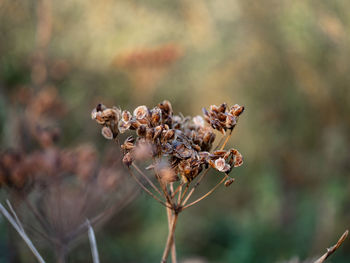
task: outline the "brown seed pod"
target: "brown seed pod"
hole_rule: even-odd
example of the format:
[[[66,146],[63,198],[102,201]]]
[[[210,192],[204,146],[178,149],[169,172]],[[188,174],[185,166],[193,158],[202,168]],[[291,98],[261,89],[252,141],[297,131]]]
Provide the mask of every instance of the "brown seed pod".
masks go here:
[[[149,114],[148,108],[144,105],[140,106],[139,106],[134,110],[133,114],[137,120],[141,120],[146,118]]]
[[[226,188],[227,187],[229,186],[236,180],[234,178],[228,178],[230,179],[226,180],[224,184]]]
[[[131,136],[129,136],[124,142],[121,146],[122,149],[127,151],[131,150],[136,146],[134,145],[135,139]]]
[[[153,140],[154,140],[160,137],[162,133],[163,128],[161,127],[163,126],[158,125],[160,126],[156,126],[154,129],[154,131]]]
[[[136,131],[138,136],[142,137],[146,136],[146,131],[147,129],[145,125],[140,125]]]
[[[132,116],[130,112],[125,110],[124,110],[121,115],[122,116],[122,120],[125,122],[129,122],[131,120]]]
[[[165,100],[163,102],[158,104],[158,106],[166,116],[172,115],[173,112],[171,103],[169,101]]]
[[[219,159],[216,159],[214,164],[216,169],[221,172],[226,172],[230,170],[230,165],[226,164],[225,159],[221,158],[217,158]]]
[[[175,134],[174,130],[170,129],[171,130],[167,130],[163,131],[164,135],[163,134],[164,141],[169,141],[174,139]]]
[[[157,107],[156,106],[153,110],[152,108],[151,115],[151,124],[154,126],[156,126],[160,124],[162,116],[162,114],[161,110]]]
[[[113,134],[112,130],[108,127],[106,126],[104,126],[101,131],[102,134],[106,139],[111,140],[113,139]]]
[[[154,129],[152,128],[146,128],[146,139],[150,141],[153,139],[154,133]]]

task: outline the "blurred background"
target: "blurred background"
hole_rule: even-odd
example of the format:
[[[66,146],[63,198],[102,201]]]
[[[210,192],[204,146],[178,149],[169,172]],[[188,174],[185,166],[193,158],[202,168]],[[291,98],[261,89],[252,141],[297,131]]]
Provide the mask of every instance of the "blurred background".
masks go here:
[[[302,260],[322,254],[349,227],[350,219],[350,23],[350,2],[342,0],[325,1],[249,0],[181,0],[177,1],[155,0],[105,0],[95,1],[73,0],[42,0],[38,1],[0,0],[0,118],[1,150],[18,147],[23,144],[23,136],[15,131],[28,99],[45,90],[55,94],[64,104],[64,117],[54,115],[61,130],[60,147],[73,147],[86,142],[97,148],[101,159],[106,158],[103,154],[110,143],[101,136],[99,127],[90,119],[90,111],[100,102],[109,106],[115,105],[131,111],[138,105],[153,106],[165,99],[171,101],[174,111],[189,115],[201,114],[201,108],[226,102],[230,105],[237,103],[246,107],[229,145],[236,148],[244,155],[244,165],[232,172],[236,180],[230,188],[222,188],[203,202],[182,214],[176,232],[178,257],[184,262],[287,262],[298,258]],[[143,193],[96,232],[101,262],[159,262],[167,233],[166,213],[162,207]],[[0,262],[36,262],[23,242],[2,217],[0,223]],[[91,262],[87,236],[69,252],[69,262]],[[329,261],[340,263],[350,262],[350,243],[348,239]],[[201,187],[207,190],[216,180],[216,174],[212,173]],[[14,261],[9,255],[9,246],[15,246],[18,253]],[[27,142],[26,150],[37,146]],[[37,244],[41,252],[49,248]],[[3,190],[1,202],[8,197]]]

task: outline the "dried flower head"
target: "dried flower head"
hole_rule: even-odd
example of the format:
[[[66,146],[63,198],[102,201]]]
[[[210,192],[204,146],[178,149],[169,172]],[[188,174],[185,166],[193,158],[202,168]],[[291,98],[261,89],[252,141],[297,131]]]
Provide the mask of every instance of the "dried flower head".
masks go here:
[[[216,148],[220,147],[220,150],[211,151],[216,137],[214,129],[219,130],[224,134],[227,129],[232,130],[237,123],[238,118],[243,111],[243,107],[236,105],[230,108],[224,103],[219,106],[211,105],[208,111],[203,108],[204,120],[200,115],[193,118],[181,115],[174,115],[170,102],[165,100],[152,109],[145,106],[140,106],[135,109],[132,116],[127,111],[123,111],[119,124],[119,129],[121,133],[128,131],[135,131],[134,135],[127,138],[121,146],[124,155],[123,162],[129,169],[130,174],[146,193],[166,207],[168,212],[169,226],[175,224],[178,214],[185,209],[197,203],[208,196],[221,184],[228,186],[232,184],[234,179],[228,177],[233,168],[240,166],[243,162],[241,154],[236,149],[223,150],[231,133]],[[224,174],[220,182],[210,191],[192,203],[186,204],[204,176],[210,167]],[[100,124],[113,130],[113,121],[107,118],[103,118],[103,114],[108,108],[94,111],[93,118]],[[138,166],[138,161],[152,162],[144,170],[149,171],[154,171],[154,178],[149,178]],[[162,262],[165,262],[171,247],[167,245],[164,252]],[[137,175],[133,174],[133,170],[137,170]],[[190,184],[192,180],[196,180],[195,184]],[[168,239],[172,236],[170,231]],[[98,112],[102,112],[100,117]]]
[[[224,134],[227,129],[232,130],[236,126],[238,119],[238,118],[244,110],[244,107],[237,104],[233,105],[228,111],[228,107],[226,103],[224,103],[219,106],[213,105],[210,106],[209,111],[204,108],[203,109],[204,116],[206,121],[215,129],[218,130]]]

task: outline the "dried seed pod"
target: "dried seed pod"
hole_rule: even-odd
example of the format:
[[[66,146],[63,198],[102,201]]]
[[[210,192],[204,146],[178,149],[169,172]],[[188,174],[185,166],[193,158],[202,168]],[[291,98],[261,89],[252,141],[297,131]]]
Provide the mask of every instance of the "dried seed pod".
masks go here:
[[[145,125],[140,125],[136,131],[138,136],[142,137],[146,136],[146,132],[147,128]]]
[[[160,124],[161,122],[162,115],[162,111],[157,107],[156,106],[153,110],[152,108],[151,115],[151,124],[154,126],[156,126]]]
[[[237,151],[236,150],[235,158],[234,167],[238,167],[242,165],[243,163],[243,158],[241,154]]]
[[[226,172],[230,170],[230,165],[226,164],[225,159],[221,158],[217,158],[219,159],[215,160],[215,167],[218,171],[222,172]]]
[[[102,116],[106,121],[109,120],[113,120],[118,121],[120,117],[120,110],[119,110],[116,108],[108,108],[102,111]]]
[[[125,122],[129,122],[131,120],[132,116],[130,112],[125,110],[124,110],[121,115],[122,116],[122,120]]]
[[[169,141],[174,139],[175,134],[174,130],[170,129],[168,130],[163,131],[164,135],[163,136],[164,141]]]
[[[237,116],[237,117],[241,115],[242,114],[244,110],[244,106],[241,106],[237,104],[235,104],[235,105],[231,107],[230,112],[233,116]]]
[[[135,130],[136,130],[142,125],[139,121],[132,119],[130,121],[131,124],[130,129]]]
[[[225,125],[227,129],[233,129],[237,122],[235,117],[231,115],[227,115],[226,118]]]
[[[105,120],[102,117],[102,112],[100,111],[95,110],[97,109],[93,109],[91,113],[91,118],[95,120],[96,120],[97,123],[102,125],[105,124]]]
[[[175,148],[174,150],[175,154],[176,157],[180,159],[186,159],[190,157],[191,157],[192,153],[192,152],[189,148],[185,147],[186,146],[182,143],[178,143]]]
[[[140,106],[139,106],[134,110],[133,114],[137,120],[142,120],[146,118],[149,114],[149,112],[148,108],[144,105]]]
[[[227,105],[228,104],[225,103],[221,104],[218,108],[218,112],[224,113],[226,111]]]
[[[106,139],[111,140],[112,140],[114,136],[113,137],[113,133],[112,131],[109,127],[105,126],[104,126],[101,131],[102,134]]]
[[[163,128],[161,127],[163,126],[158,125],[160,126],[156,126],[154,129],[154,131],[153,140],[154,140],[160,137],[162,133]]]
[[[153,139],[154,133],[154,129],[152,128],[146,128],[146,139],[150,141]]]
[[[226,188],[227,187],[229,186],[236,180],[234,178],[228,178],[230,179],[226,180],[224,184]]]
[[[172,106],[170,102],[166,100],[162,101],[164,102],[158,104],[158,106],[162,111],[162,112],[166,114],[164,115],[170,116],[168,115],[172,115],[173,111],[172,110]]]
[[[121,146],[122,149],[127,151],[131,150],[136,146],[134,145],[135,139],[131,136],[129,136],[124,142]]]
[[[129,152],[125,154],[122,161],[123,161],[123,162],[126,166],[130,167],[131,163],[132,165],[133,159],[133,158],[130,152]]]

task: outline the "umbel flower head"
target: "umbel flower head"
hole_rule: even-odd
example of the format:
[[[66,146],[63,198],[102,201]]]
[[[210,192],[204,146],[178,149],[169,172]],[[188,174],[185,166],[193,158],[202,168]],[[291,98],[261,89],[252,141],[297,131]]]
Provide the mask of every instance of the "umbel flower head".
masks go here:
[[[130,174],[144,191],[154,199],[166,207],[169,230],[168,236],[161,262],[166,263],[171,248],[172,246],[172,258],[176,258],[174,242],[174,233],[178,216],[180,212],[196,204],[211,194],[223,183],[227,188],[234,182],[234,178],[229,177],[229,173],[235,168],[241,166],[243,162],[242,155],[235,149],[224,149],[231,134],[237,123],[239,117],[245,108],[238,105],[229,107],[224,103],[219,106],[211,105],[209,110],[203,109],[204,116],[185,117],[181,114],[175,115],[170,102],[165,100],[151,109],[144,105],[136,107],[132,114],[127,110],[122,111],[115,107],[108,108],[100,103],[92,112],[92,118],[102,126],[102,134],[108,140],[114,139],[119,145],[121,140],[117,137],[119,133],[124,133],[132,130],[134,135],[128,136],[120,146],[123,153],[122,161],[128,168]],[[187,203],[211,167],[220,172],[221,179],[211,190],[194,201]],[[144,170],[153,172],[154,177],[147,176],[138,165],[138,161],[151,162]],[[216,135],[215,130],[220,131],[227,138],[219,142],[216,147],[212,150]],[[226,134],[227,129],[231,132]],[[137,171],[137,176],[133,171]]]
[[[134,161],[148,156],[154,159],[166,158],[168,162],[168,166],[172,171],[167,170],[165,178],[172,178],[162,181],[169,182],[181,179],[184,182],[190,182],[200,174],[204,168],[212,167],[219,171],[227,174],[235,167],[241,166],[243,162],[242,155],[235,149],[215,151],[210,153],[216,136],[214,130],[217,130],[223,133],[228,130],[233,130],[237,123],[239,117],[245,108],[236,104],[229,108],[225,102],[219,106],[211,105],[208,110],[203,109],[204,114],[204,118],[200,116],[190,117],[185,117],[180,114],[175,116],[170,102],[166,100],[151,109],[144,105],[139,106],[133,111],[133,114],[126,110],[122,111],[116,107],[109,108],[100,103],[92,112],[91,116],[98,124],[102,125],[102,135],[107,139],[117,139],[118,133],[124,133],[128,131],[135,131],[134,135],[127,138],[121,146],[124,155],[123,160],[124,164],[128,166],[132,165]],[[207,127],[205,121],[209,124]]]

